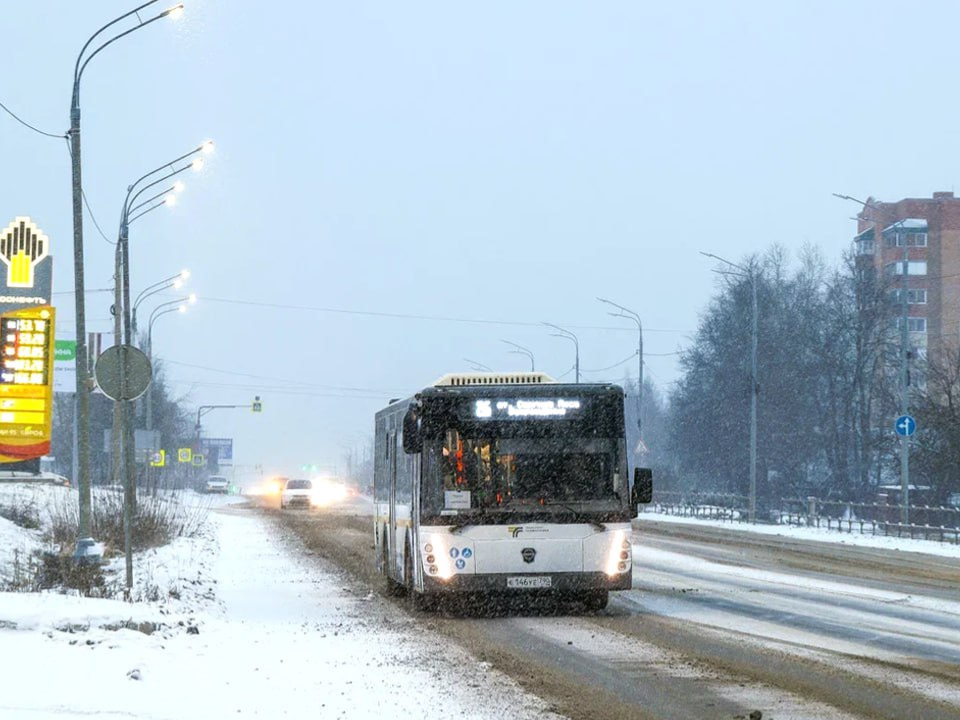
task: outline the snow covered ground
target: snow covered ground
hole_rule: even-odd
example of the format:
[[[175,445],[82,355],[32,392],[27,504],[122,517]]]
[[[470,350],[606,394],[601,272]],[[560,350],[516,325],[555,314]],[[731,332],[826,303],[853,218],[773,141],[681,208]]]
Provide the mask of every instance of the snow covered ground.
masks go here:
[[[376,594],[362,594],[332,567],[296,551],[293,540],[279,528],[235,506],[242,498],[218,498],[212,508],[201,507],[210,500],[184,495],[209,513],[202,533],[136,557],[136,596],[154,599],[137,603],[45,593],[0,592],[0,639],[4,669],[0,679],[0,718],[35,720],[95,715],[105,718],[177,719],[257,716],[298,718],[457,717],[527,720],[557,717],[538,699],[526,693],[510,679],[445,643],[442,638]],[[960,557],[960,547],[929,542],[875,538],[820,530],[716,523],[726,528],[885,547]],[[0,518],[0,582],[10,582],[14,568],[31,550],[41,547],[40,533]],[[0,504],[33,505],[39,514],[56,503],[77,501],[75,493],[64,488],[0,485]],[[707,522],[644,513],[636,522]],[[122,579],[122,559],[111,566]]]
[[[78,717],[164,719],[260,717],[321,718],[472,718],[532,720],[558,717],[509,678],[458,650],[376,594],[358,595],[343,577],[318,559],[293,552],[283,531],[247,512],[230,507],[241,498],[223,498],[222,506],[209,513],[209,530],[197,538],[183,539],[136,560],[138,591],[152,590],[159,600],[130,604],[119,600],[80,598],[52,593],[0,593],[0,643],[4,667],[0,680],[0,718],[31,720]],[[0,518],[0,568],[6,567],[13,546],[22,552],[39,545],[38,535]],[[0,502],[11,490],[0,485]],[[48,497],[51,488],[37,489]],[[132,627],[156,630],[148,634]]]

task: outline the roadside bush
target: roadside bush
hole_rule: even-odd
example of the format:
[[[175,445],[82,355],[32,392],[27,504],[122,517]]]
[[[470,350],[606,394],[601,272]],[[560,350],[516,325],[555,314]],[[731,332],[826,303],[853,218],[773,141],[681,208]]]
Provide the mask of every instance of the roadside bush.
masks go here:
[[[39,513],[35,503],[31,500],[24,500],[18,496],[14,496],[11,502],[0,503],[0,517],[4,518],[12,522],[19,527],[27,529],[39,529],[41,525]]]
[[[177,494],[138,497],[132,521],[131,530],[132,549],[136,551],[166,545],[178,537],[194,537],[199,533],[206,521],[208,506],[187,506]],[[123,493],[107,491],[93,493],[91,515],[91,536],[104,545],[106,556],[122,553],[124,546]],[[76,541],[79,522],[79,507],[74,496],[50,509],[51,524],[47,531],[49,541],[63,553],[71,552]]]

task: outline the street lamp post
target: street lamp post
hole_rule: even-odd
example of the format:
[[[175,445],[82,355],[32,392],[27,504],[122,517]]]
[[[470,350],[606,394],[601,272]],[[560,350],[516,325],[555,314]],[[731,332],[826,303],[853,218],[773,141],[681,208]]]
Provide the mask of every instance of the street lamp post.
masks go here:
[[[551,333],[551,335],[568,339],[574,343],[575,349],[575,380],[578,385],[580,381],[580,369],[579,348],[579,344],[577,336],[569,330],[553,324],[544,322],[542,324],[560,331],[559,333]]]
[[[74,476],[78,484],[79,496],[78,536],[75,558],[80,559],[89,554],[95,556],[94,544],[90,536],[91,497],[89,403],[90,382],[85,320],[85,299],[83,229],[83,188],[82,181],[80,84],[83,72],[90,61],[105,48],[117,40],[164,17],[175,16],[184,6],[180,4],[111,37],[90,53],[86,54],[94,40],[109,28],[131,16],[139,17],[138,12],[154,4],[159,0],[150,0],[106,24],[88,38],[77,57],[73,79],[68,140],[71,157],[72,185],[72,210],[74,245],[74,279],[76,334],[76,379],[75,422],[77,442]]]
[[[638,330],[638,381],[637,404],[637,428],[642,440],[642,412],[643,390],[643,331],[641,318],[637,313],[607,299],[599,297],[597,299],[601,302],[619,309],[621,312],[609,312],[610,316],[623,317],[632,320],[637,324]]]
[[[900,412],[901,416],[909,416],[910,383],[909,372],[909,362],[910,358],[908,325],[909,313],[909,254],[906,234],[902,232],[903,228],[903,220],[897,220],[891,224],[884,227],[884,232],[889,228],[894,228],[896,233],[896,243],[903,246],[903,255],[902,280],[900,292],[901,313],[900,324]],[[900,505],[902,525],[909,525],[909,447],[910,437],[905,432],[900,437],[900,457],[901,491]],[[847,195],[832,193],[835,197],[853,202],[881,214],[887,213],[884,209],[873,204]],[[869,218],[869,222],[878,225],[876,220]]]
[[[531,372],[535,371],[535,362],[533,353],[529,349],[507,340],[502,340],[502,342],[511,346],[515,349],[508,352],[525,355],[530,359],[531,365]]]
[[[716,255],[700,251],[702,255],[712,258],[742,271],[738,273],[726,272],[749,280],[751,285],[752,303],[751,350],[751,398],[750,421],[750,454],[748,514],[750,523],[756,523],[757,487],[757,415],[758,381],[757,353],[758,341],[758,317],[756,272],[754,268],[748,269]]]
[[[157,305],[152,311],[148,321],[147,342],[147,355],[152,365],[152,329],[154,324],[158,318],[168,313],[177,312],[181,313],[186,312],[188,305],[196,303],[196,296],[192,295],[188,297],[180,298]],[[152,430],[152,402],[153,388],[151,383],[146,392],[146,430]]]

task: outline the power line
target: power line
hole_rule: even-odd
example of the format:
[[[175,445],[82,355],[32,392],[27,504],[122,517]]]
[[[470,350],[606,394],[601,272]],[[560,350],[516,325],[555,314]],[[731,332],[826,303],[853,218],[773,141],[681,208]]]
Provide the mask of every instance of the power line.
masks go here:
[[[81,197],[89,215],[100,236],[109,244],[116,245],[116,241],[111,241],[104,233],[100,227],[86,197],[84,189],[81,186]],[[66,141],[68,153],[72,159],[72,148],[68,136],[63,136]]]
[[[466,323],[490,325],[504,325],[541,328],[543,323],[537,322],[482,319],[447,316],[424,315],[409,313],[393,313],[378,311],[369,311],[319,306],[311,306],[253,301],[249,301],[203,296],[199,298],[207,302],[242,305],[277,309],[298,310],[351,315],[432,321]],[[592,326],[569,324],[568,327],[591,330],[626,331],[633,332],[632,329],[619,326]],[[653,328],[645,332],[684,333],[688,331],[657,329]]]
[[[7,112],[11,117],[22,125],[35,132],[41,135],[57,139],[66,138],[66,134],[59,134],[61,135],[46,132],[35,127],[22,119],[1,102],[0,104],[0,108]]]
[[[638,351],[634,351],[628,356],[622,360],[614,364],[604,368],[596,369],[592,370],[586,369],[581,369],[581,372],[594,373],[598,373],[607,371],[617,367],[631,360],[637,356]]]

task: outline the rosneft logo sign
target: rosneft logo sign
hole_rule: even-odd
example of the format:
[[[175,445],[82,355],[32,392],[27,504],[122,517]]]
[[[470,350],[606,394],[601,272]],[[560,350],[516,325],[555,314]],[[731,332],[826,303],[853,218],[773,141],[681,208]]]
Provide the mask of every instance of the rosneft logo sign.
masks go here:
[[[49,241],[45,234],[27,217],[18,217],[0,234],[0,258],[6,267],[6,287],[11,288],[34,288],[36,284],[36,266],[49,255]]]

